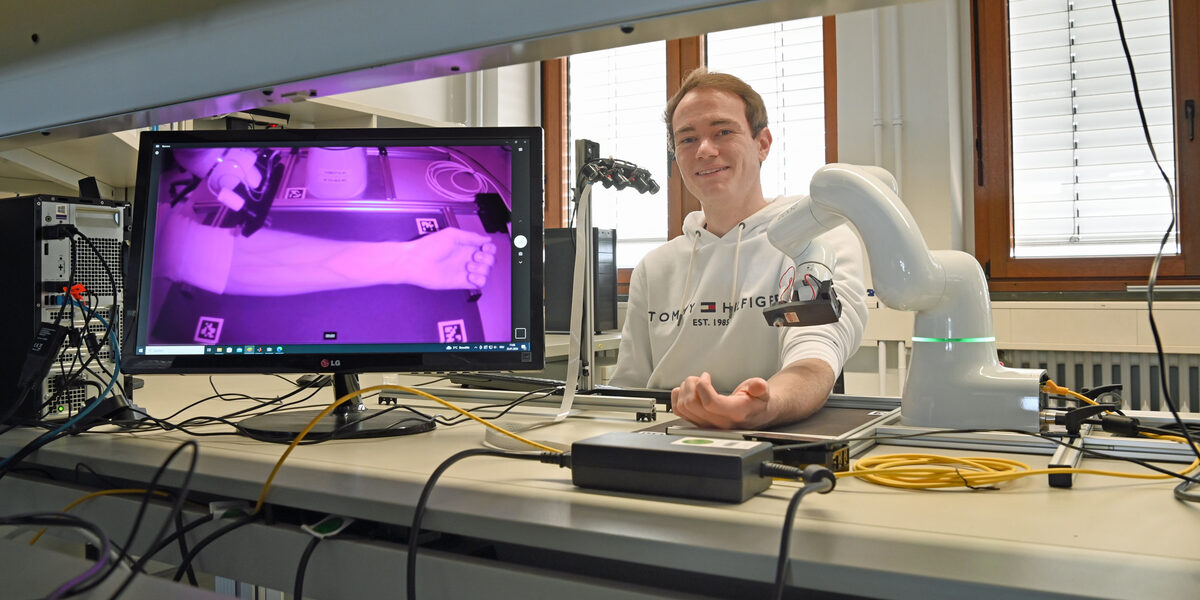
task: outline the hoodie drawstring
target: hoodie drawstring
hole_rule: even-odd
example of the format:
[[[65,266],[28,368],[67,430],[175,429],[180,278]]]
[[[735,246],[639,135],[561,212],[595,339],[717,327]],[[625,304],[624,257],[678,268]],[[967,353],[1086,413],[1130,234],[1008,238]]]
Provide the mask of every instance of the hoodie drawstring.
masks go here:
[[[746,226],[744,222],[739,223],[737,241],[735,248],[732,283],[731,284],[730,306],[736,306],[738,283],[738,278],[740,250],[740,245],[742,238],[742,234]]]
[[[694,261],[697,251],[701,233],[697,230],[694,240],[689,260],[688,268],[682,295],[681,304],[679,311],[681,323],[688,300],[688,289],[693,270]]]

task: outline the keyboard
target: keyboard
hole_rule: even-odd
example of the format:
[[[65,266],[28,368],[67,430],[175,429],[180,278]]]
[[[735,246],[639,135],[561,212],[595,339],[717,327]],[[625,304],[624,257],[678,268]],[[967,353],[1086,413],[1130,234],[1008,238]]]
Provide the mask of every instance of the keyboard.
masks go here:
[[[448,376],[450,382],[468,387],[525,392],[553,388],[560,388],[564,386],[564,381],[550,378],[532,377],[500,373],[481,372],[468,374],[456,374]],[[604,385],[597,385],[591,390],[580,390],[579,393],[596,395],[644,398],[653,398],[659,403],[670,404],[671,390],[621,387]],[[562,394],[559,389],[555,394]]]

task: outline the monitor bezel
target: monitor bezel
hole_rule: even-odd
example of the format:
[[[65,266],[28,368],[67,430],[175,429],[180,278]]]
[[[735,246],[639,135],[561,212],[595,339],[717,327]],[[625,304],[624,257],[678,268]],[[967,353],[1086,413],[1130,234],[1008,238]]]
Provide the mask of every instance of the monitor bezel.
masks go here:
[[[543,283],[544,177],[543,130],[539,127],[447,127],[431,128],[205,130],[179,131],[145,131],[140,135],[135,193],[132,208],[129,257],[125,270],[123,323],[126,331],[122,346],[122,372],[134,374],[260,373],[298,373],[311,372],[353,374],[369,372],[459,372],[544,369],[545,356],[545,333]],[[519,174],[514,167],[512,236],[524,235],[528,238],[529,297],[529,350],[486,350],[421,352],[266,354],[221,355],[201,354],[138,355],[141,284],[151,257],[145,245],[149,221],[147,208],[156,196],[152,179],[153,147],[163,144],[217,144],[260,146],[331,146],[350,145],[409,146],[436,145],[445,146],[498,143],[516,138],[527,143],[529,168]],[[524,210],[517,210],[519,182],[526,187]]]

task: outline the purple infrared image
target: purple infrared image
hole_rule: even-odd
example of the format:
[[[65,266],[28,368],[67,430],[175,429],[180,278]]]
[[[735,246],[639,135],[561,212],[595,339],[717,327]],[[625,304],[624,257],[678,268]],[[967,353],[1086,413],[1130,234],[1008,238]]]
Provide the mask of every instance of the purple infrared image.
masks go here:
[[[149,344],[268,346],[288,344],[383,344],[396,343],[507,342],[512,340],[511,239],[506,208],[511,211],[511,151],[504,146],[460,146],[452,147],[218,148],[164,148],[158,196],[150,290],[151,304]]]

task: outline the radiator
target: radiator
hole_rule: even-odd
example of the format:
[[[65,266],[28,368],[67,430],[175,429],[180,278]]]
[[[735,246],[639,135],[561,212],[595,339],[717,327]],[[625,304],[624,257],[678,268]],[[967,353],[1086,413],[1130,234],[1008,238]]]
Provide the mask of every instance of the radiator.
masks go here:
[[[1043,368],[1052,380],[1075,391],[1111,384],[1121,384],[1122,409],[1164,411],[1169,410],[1163,396],[1157,355],[1145,353],[1071,352],[1053,351],[1002,350],[999,358],[1006,366],[1025,368]],[[1166,354],[1165,359],[1167,382],[1171,398],[1180,412],[1200,414],[1200,354]]]

